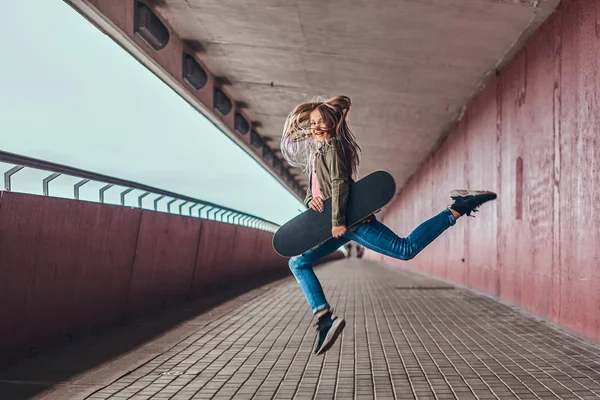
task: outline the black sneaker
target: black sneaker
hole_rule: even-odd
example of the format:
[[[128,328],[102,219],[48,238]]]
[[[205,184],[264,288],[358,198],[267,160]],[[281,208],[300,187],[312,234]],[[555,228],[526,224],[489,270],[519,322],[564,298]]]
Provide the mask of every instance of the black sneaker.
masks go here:
[[[478,212],[478,207],[488,201],[496,199],[497,195],[494,193],[489,191],[469,190],[455,190],[451,192],[451,197],[455,202],[449,207],[462,215],[470,216],[471,212]]]
[[[344,328],[345,327],[345,323],[344,319],[332,316],[331,310],[327,312],[327,313],[320,317],[317,323],[317,330],[319,333],[317,346],[315,350],[315,354],[318,355],[322,354],[328,350],[335,342],[337,338]]]

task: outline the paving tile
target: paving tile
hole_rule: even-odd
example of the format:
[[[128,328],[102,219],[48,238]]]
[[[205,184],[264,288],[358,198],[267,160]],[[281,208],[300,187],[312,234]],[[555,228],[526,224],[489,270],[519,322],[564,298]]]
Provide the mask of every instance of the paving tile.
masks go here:
[[[313,355],[316,335],[315,322],[294,278],[285,279],[242,302],[233,302],[226,312],[203,316],[194,333],[182,338],[177,344],[90,395],[88,399],[137,399],[148,398],[182,400],[193,399],[311,399],[315,398],[404,399],[495,399],[532,398],[585,399],[600,398],[600,346],[569,335],[494,300],[387,264],[355,259],[338,261],[316,270],[335,313],[347,319],[346,329],[336,344],[323,356]]]

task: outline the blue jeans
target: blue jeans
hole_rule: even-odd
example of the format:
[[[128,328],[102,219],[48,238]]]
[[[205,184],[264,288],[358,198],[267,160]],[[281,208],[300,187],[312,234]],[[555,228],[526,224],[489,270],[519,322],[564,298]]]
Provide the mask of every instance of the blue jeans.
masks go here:
[[[353,233],[349,231],[340,238],[333,238],[299,256],[290,258],[289,266],[304,293],[313,314],[330,307],[325,297],[320,283],[313,270],[313,266],[315,262],[333,252],[351,240],[373,251],[402,260],[410,260],[448,228],[454,225],[456,221],[450,210],[446,209],[437,215],[419,225],[407,238],[401,238],[384,225],[374,218],[369,222],[361,224]]]

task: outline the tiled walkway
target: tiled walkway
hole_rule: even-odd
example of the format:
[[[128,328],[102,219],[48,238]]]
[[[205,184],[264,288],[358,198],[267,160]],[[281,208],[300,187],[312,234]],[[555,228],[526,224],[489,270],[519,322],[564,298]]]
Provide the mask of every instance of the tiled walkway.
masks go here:
[[[346,318],[347,326],[341,338],[325,356],[313,356],[316,333],[314,320],[293,278],[289,278],[253,291],[208,313],[198,316],[170,333],[170,337],[180,336],[169,345],[154,353],[146,351],[144,360],[129,368],[120,363],[114,365],[120,370],[104,381],[85,384],[81,379],[63,383],[44,392],[48,399],[71,398],[104,399],[273,399],[373,399],[552,399],[590,399],[600,397],[600,347],[570,336],[488,298],[383,264],[353,259],[335,262],[317,271],[336,313]]]

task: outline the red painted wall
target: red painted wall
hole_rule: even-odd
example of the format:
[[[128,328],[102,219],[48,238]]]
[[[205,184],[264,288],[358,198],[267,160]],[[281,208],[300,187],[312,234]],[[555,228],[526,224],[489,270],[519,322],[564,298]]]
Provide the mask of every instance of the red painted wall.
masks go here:
[[[248,281],[290,274],[286,259],[276,254],[271,245],[273,233],[212,221],[110,205],[0,191],[0,363],[59,344],[64,343],[135,316],[194,297],[201,297],[216,291]],[[328,259],[342,257],[340,252]]]
[[[142,211],[131,281],[128,306],[130,315],[134,315],[167,305],[174,302],[184,300],[189,293],[197,254],[198,243],[203,220],[176,215],[172,215],[148,211]]]
[[[484,205],[475,219],[464,218],[410,262],[388,261],[452,281],[501,298],[595,341],[600,338],[600,187],[600,0],[571,0],[564,2],[509,64],[475,98],[464,117],[438,150],[429,158],[404,189],[383,221],[400,235],[405,237],[419,223],[450,204],[449,191],[454,188],[481,188],[497,191],[498,199],[493,205]],[[378,255],[367,252],[364,257],[383,259]]]
[[[121,321],[125,315],[140,216],[140,211],[119,207],[104,206],[96,203],[79,202],[14,193],[0,192],[0,320],[3,326],[0,330],[0,352],[2,359],[9,359],[35,348],[43,348],[54,342],[68,342],[70,336],[79,336],[100,327]]]

